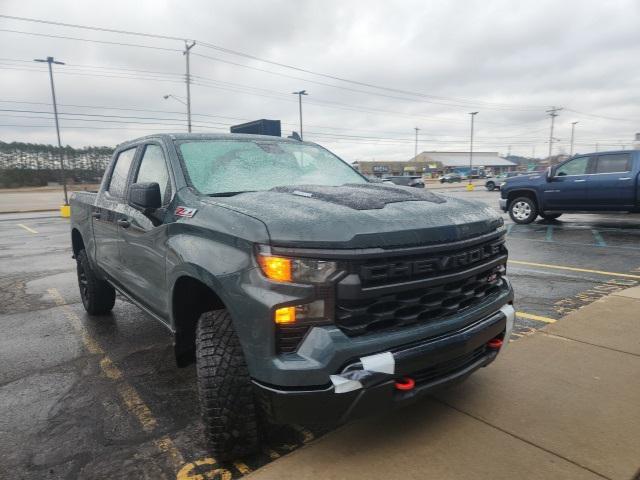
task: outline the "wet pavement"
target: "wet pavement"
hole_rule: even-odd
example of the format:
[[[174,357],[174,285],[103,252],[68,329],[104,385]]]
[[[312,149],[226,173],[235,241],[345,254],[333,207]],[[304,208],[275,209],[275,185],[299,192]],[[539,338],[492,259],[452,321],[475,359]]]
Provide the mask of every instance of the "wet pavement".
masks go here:
[[[77,290],[74,262],[71,258],[68,221],[49,214],[0,215],[0,321],[3,328],[0,350],[0,478],[158,478],[199,479],[239,477],[317,437],[321,432],[301,425],[273,431],[262,454],[227,465],[219,465],[209,455],[202,440],[198,415],[194,367],[175,368],[171,338],[163,327],[119,296],[111,315],[95,318],[85,316]],[[516,291],[517,322],[515,340],[610,292],[640,283],[640,215],[564,215],[558,221],[510,226],[507,241],[511,259],[507,270]],[[445,193],[496,205],[499,192],[449,190]]]

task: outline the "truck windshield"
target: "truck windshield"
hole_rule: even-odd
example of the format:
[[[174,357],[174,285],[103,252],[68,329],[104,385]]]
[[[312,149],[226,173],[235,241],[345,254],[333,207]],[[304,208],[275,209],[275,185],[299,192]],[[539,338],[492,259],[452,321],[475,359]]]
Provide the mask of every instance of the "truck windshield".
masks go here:
[[[188,174],[189,179],[193,187],[204,195],[229,194],[250,191],[267,190],[279,186],[302,185],[318,185],[337,186],[349,183],[368,183],[365,179],[337,157],[326,150],[313,145],[289,142],[244,140],[199,140],[178,143],[178,147]]]

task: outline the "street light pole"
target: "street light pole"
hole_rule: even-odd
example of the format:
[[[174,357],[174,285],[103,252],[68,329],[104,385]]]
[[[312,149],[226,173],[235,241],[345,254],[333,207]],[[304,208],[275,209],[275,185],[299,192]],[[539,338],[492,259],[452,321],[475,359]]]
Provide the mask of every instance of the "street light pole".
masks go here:
[[[194,41],[189,45],[185,40],[185,49],[183,53],[186,59],[186,77],[185,75],[186,83],[187,100],[186,104],[187,108],[187,113],[188,131],[190,134],[192,130],[191,115],[191,103],[190,86],[191,82],[190,71],[190,50],[195,46],[196,42]]]
[[[418,151],[418,133],[420,129],[416,127],[415,128],[415,146],[414,161],[417,161]]]
[[[47,63],[48,67],[52,97],[55,121],[58,145],[59,149],[59,158],[62,176],[62,180],[64,193],[65,206],[68,206],[68,197],[66,181],[66,176],[64,166],[63,157],[59,124],[57,106],[52,68],[52,64],[61,65],[65,65],[64,62],[57,61],[52,57],[50,56],[45,59],[34,59],[35,62]]]
[[[571,139],[570,144],[570,157],[574,156],[573,155],[574,145],[574,137],[575,125],[580,122],[576,121],[573,121],[575,122],[572,122]]]
[[[300,139],[303,140],[303,130],[302,111],[302,107],[301,98],[303,95],[307,95],[309,94],[305,90],[301,90],[296,92],[292,92],[292,94],[298,95],[299,99],[299,111],[300,133]]]
[[[470,137],[470,166],[469,177],[468,190],[473,190],[472,181],[472,176],[473,154],[473,148],[474,126],[474,117],[480,112],[470,112],[469,114],[471,118]]]

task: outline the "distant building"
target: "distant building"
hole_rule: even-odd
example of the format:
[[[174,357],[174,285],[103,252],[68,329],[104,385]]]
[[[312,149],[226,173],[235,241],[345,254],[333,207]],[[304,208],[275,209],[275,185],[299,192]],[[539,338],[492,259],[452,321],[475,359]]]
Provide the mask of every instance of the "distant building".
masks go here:
[[[635,136],[634,149],[636,149],[640,150],[640,133],[636,133]]]
[[[380,177],[404,175],[423,175],[428,176],[455,171],[465,174],[469,172],[469,152],[445,152],[425,151],[408,161],[360,161],[353,164],[363,175]],[[499,156],[497,152],[473,152],[473,170],[479,169],[490,170],[494,173],[515,170],[518,164]]]

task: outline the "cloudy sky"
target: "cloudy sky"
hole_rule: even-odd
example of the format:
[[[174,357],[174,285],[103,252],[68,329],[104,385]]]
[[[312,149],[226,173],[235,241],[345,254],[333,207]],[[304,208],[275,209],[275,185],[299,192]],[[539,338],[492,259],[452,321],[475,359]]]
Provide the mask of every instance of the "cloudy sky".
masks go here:
[[[476,149],[541,157],[548,152],[549,118],[546,112],[551,106],[563,107],[556,120],[554,153],[569,151],[571,123],[576,122],[576,151],[630,148],[635,132],[640,132],[640,1],[511,0],[451,1],[210,1],[116,0],[102,1],[1,0],[0,11],[2,15],[169,36],[175,40],[67,27],[0,17],[0,140],[56,143],[46,65],[31,61],[51,55],[67,64],[54,69],[64,145],[111,145],[152,132],[185,130],[185,107],[178,100],[162,98],[166,93],[185,98],[183,39],[197,40],[192,50],[192,106],[194,131],[226,132],[231,124],[258,118],[281,119],[284,133],[298,129],[298,99],[290,92],[307,89],[303,107],[305,139],[324,144],[347,160],[404,159],[413,156],[415,128],[419,128],[419,150],[468,151],[470,111],[476,111]]]

